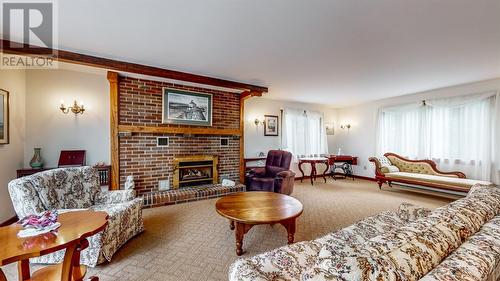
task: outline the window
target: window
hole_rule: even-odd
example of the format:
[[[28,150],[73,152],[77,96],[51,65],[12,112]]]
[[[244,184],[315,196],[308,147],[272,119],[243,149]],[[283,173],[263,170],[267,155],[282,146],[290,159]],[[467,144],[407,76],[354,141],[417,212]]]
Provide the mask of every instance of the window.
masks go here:
[[[410,104],[402,106],[383,108],[379,111],[377,151],[379,155],[389,151],[414,159],[431,159],[437,162],[442,170],[458,170],[463,172],[470,178],[489,180],[498,173],[495,162],[495,146],[494,146],[496,130],[495,126],[497,97],[496,93],[487,93],[485,94],[475,95],[445,99],[428,100],[421,104]]]
[[[284,114],[283,135],[283,143],[284,149],[290,151],[294,156],[296,158],[300,156],[317,156],[328,153],[326,141],[326,134],[324,126],[324,119],[323,114],[324,113],[299,109],[286,108],[283,113]]]

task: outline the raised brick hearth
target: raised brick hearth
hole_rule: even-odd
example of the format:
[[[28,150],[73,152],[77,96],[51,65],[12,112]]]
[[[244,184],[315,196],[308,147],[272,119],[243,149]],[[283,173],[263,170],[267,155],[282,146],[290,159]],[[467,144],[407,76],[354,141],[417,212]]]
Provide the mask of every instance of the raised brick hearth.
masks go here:
[[[120,185],[122,189],[127,176],[134,175],[135,188],[139,196],[144,196],[146,205],[151,206],[170,204],[177,202],[212,197],[229,192],[216,185],[210,188],[205,187],[199,190],[191,188],[185,190],[159,191],[159,181],[168,179],[172,188],[173,178],[174,159],[181,156],[210,155],[218,156],[218,168],[219,182],[223,179],[228,179],[238,182],[239,178],[240,145],[239,136],[186,134],[169,134],[145,132],[143,133],[120,134],[119,141]],[[165,87],[213,94],[212,128],[217,129],[239,129],[240,123],[240,99],[239,94],[210,89],[192,87],[162,82],[125,77],[119,77],[119,124],[131,126],[166,127],[180,127],[207,128],[194,126],[162,124],[162,88]],[[156,147],[157,138],[162,136],[169,137],[169,147]],[[220,138],[229,138],[228,146],[221,146]]]
[[[207,185],[195,187],[182,188],[173,190],[152,192],[144,194],[144,207],[146,208],[153,207],[176,204],[208,199],[220,197],[229,194],[246,190],[245,185],[239,184],[233,187],[225,187],[219,184],[215,185]]]

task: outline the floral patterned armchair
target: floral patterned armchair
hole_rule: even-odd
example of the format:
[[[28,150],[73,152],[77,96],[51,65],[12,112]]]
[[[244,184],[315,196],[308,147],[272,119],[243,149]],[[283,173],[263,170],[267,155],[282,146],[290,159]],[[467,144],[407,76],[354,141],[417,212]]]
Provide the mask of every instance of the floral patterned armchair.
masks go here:
[[[89,238],[89,247],[81,252],[81,263],[92,267],[106,261],[110,261],[114,253],[131,238],[143,231],[142,206],[142,199],[136,199],[134,190],[101,191],[99,184],[97,170],[91,167],[76,167],[50,170],[14,180],[9,183],[8,188],[13,205],[18,217],[22,218],[28,215],[37,214],[46,210],[57,210],[61,213],[79,209],[85,209],[108,212],[108,225],[105,230]],[[58,263],[62,261],[64,256],[64,250],[29,260],[34,263]]]

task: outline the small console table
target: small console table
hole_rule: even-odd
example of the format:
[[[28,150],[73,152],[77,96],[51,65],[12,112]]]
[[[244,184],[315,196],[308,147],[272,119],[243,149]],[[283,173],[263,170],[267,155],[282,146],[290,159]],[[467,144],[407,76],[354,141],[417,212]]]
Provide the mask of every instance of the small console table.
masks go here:
[[[307,163],[311,165],[311,170],[310,177],[311,185],[313,185],[315,180],[316,180],[317,174],[316,163],[321,163],[326,165],[326,167],[322,175],[323,178],[326,184],[326,175],[329,170],[330,165],[329,162],[330,162],[329,158],[323,157],[311,157],[309,158],[299,158],[298,168],[302,174],[301,183],[305,175],[302,166],[303,164]]]
[[[99,176],[99,180],[100,186],[110,186],[111,178],[111,166],[107,165],[103,165],[105,166],[94,166],[94,168],[98,170]],[[31,175],[40,172],[53,169],[57,169],[55,168],[44,168],[36,169],[30,168],[26,168],[24,169],[20,169],[16,171],[17,173],[17,178],[18,178]]]
[[[336,168],[342,169],[345,178],[349,176],[350,178],[351,176],[354,181],[354,178],[352,170],[352,165],[357,165],[358,157],[346,155],[329,155],[328,160],[329,158],[329,165],[332,167],[331,176],[334,180],[336,180],[335,173]],[[334,163],[344,163],[341,165],[337,165]]]

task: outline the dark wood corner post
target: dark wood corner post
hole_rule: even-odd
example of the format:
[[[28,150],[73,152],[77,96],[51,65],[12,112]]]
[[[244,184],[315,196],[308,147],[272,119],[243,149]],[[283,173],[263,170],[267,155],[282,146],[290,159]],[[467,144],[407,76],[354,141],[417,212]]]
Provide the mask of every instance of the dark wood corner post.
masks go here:
[[[255,96],[262,96],[263,92],[261,91],[245,91],[240,94],[240,136],[239,141],[240,139],[239,145],[240,143],[240,162],[239,166],[240,182],[244,183],[245,178],[244,157],[244,106],[245,100]]]
[[[107,78],[110,84],[110,122],[111,162],[111,183],[110,190],[117,190],[120,188],[119,161],[119,95],[119,88],[118,84],[119,80],[119,76],[117,72],[108,71]]]

